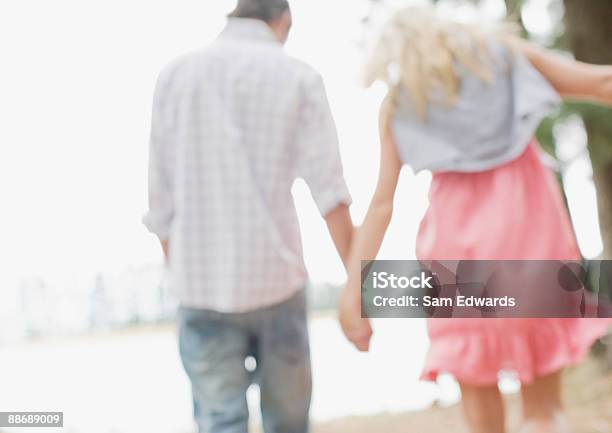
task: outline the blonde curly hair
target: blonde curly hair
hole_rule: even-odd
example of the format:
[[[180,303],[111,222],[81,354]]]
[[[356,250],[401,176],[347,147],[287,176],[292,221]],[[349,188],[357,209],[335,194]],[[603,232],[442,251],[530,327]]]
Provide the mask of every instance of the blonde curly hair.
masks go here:
[[[478,27],[440,18],[432,9],[417,7],[405,7],[395,12],[384,28],[377,42],[367,59],[365,71],[365,85],[369,86],[380,79],[388,85],[389,90],[385,103],[388,115],[392,114],[399,89],[403,87],[411,97],[417,113],[421,119],[425,119],[432,92],[441,92],[448,106],[453,106],[460,92],[461,78],[456,70],[458,63],[485,82],[491,83],[494,79],[492,69],[492,58],[487,45],[487,39],[494,37],[506,43],[511,43],[512,30],[507,26],[489,34],[481,31]]]

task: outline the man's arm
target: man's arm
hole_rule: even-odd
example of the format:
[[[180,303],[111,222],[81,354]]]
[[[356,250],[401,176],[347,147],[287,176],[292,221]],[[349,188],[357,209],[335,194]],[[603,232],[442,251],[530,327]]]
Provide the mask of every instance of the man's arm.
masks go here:
[[[325,221],[336,248],[345,266],[347,264],[353,230],[353,226],[348,207],[352,201],[343,176],[343,171],[335,125],[330,109],[322,79],[317,73],[311,73],[305,80],[298,123],[296,163],[297,175],[305,180],[310,189],[313,198],[319,210]]]
[[[398,183],[401,167],[401,163],[392,133],[385,118],[386,113],[381,109],[381,152],[380,167],[376,189],[362,225],[353,239],[349,261],[347,268],[348,274],[347,284],[341,294],[339,305],[341,327],[347,338],[355,345],[358,350],[367,351],[372,333],[372,329],[368,320],[361,317],[361,260],[375,260],[382,243],[393,214],[394,197]]]
[[[342,203],[329,212],[324,218],[335,246],[344,264],[345,268],[348,266],[348,262],[352,239],[353,233],[353,225],[348,206]]]
[[[175,147],[173,130],[175,125],[171,114],[170,93],[173,74],[173,69],[168,68],[161,73],[156,85],[152,113],[149,153],[148,194],[149,210],[142,220],[148,229],[159,237],[166,261],[169,261],[169,240],[170,228],[174,215],[174,173]]]
[[[167,239],[160,239],[160,241],[163,253],[165,258],[168,263],[169,261],[169,240]]]

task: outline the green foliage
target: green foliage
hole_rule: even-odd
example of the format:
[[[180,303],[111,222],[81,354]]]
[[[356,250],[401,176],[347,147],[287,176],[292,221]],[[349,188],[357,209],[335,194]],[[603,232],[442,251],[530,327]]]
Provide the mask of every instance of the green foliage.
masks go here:
[[[585,103],[571,103],[572,110],[581,115],[589,134],[589,151],[593,167],[595,168],[607,166],[612,163],[612,147],[610,144],[610,137],[612,137],[612,109]]]
[[[536,137],[541,146],[545,151],[556,159],[557,159],[554,132],[554,127],[558,120],[558,116],[546,118],[541,124],[536,133]]]
[[[536,137],[544,150],[556,159],[557,159],[556,150],[556,139],[554,133],[554,129],[558,123],[564,121],[573,114],[575,113],[575,109],[571,103],[563,103],[557,111],[557,112],[545,119],[540,125],[536,133]]]

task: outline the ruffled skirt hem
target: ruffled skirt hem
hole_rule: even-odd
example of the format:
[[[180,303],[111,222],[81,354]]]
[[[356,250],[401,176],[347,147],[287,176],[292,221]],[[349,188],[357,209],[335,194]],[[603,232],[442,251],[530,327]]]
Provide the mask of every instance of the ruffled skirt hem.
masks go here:
[[[428,381],[435,381],[440,373],[449,373],[462,383],[485,386],[497,383],[500,372],[513,372],[522,383],[531,383],[537,378],[551,374],[562,369],[579,363],[584,360],[594,342],[605,334],[612,323],[612,319],[430,319],[428,324],[431,342],[421,379]]]

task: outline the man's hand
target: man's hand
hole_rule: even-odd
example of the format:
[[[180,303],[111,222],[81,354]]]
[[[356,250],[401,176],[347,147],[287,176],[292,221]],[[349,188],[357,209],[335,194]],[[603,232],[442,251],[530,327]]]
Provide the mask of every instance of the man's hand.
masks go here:
[[[353,232],[353,226],[348,206],[344,204],[339,204],[327,214],[324,218],[337,251],[340,256],[343,263],[346,267],[352,240]]]
[[[373,333],[369,320],[361,317],[361,302],[359,292],[347,286],[342,291],[339,298],[339,319],[342,330],[348,340],[352,342],[359,351],[367,352],[369,349],[370,340]]]

